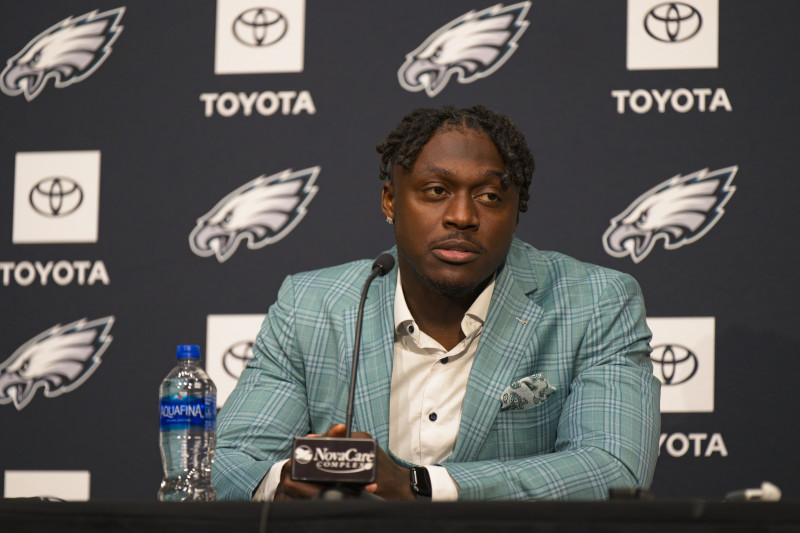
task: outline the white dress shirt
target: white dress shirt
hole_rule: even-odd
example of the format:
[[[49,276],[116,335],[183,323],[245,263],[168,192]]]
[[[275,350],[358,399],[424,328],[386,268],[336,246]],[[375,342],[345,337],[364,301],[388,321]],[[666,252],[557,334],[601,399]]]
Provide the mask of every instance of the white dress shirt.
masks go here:
[[[408,462],[427,467],[430,475],[433,501],[455,501],[458,496],[458,486],[443,466],[437,466],[452,453],[456,441],[467,383],[495,284],[494,278],[468,309],[460,325],[465,338],[449,351],[418,327],[406,304],[398,271],[394,308],[395,336],[390,401],[390,417],[389,448],[394,455]],[[254,494],[254,500],[272,500],[280,479],[281,470],[286,461],[281,461],[273,465]]]
[[[398,457],[410,463],[427,466],[431,481],[433,501],[452,501],[458,498],[457,484],[442,466],[434,466],[446,459],[453,451],[458,431],[467,383],[494,288],[494,279],[482,292],[467,311],[461,322],[461,328],[465,338],[449,351],[418,327],[407,306],[398,272],[395,302],[395,339],[390,401],[389,449]]]

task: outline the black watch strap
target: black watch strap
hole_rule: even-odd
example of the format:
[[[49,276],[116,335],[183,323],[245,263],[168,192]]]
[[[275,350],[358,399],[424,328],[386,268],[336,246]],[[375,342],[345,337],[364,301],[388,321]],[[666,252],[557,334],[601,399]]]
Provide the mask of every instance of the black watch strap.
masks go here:
[[[410,470],[410,484],[412,493],[416,496],[417,501],[431,501],[432,493],[430,478],[427,468],[423,467],[412,467]]]

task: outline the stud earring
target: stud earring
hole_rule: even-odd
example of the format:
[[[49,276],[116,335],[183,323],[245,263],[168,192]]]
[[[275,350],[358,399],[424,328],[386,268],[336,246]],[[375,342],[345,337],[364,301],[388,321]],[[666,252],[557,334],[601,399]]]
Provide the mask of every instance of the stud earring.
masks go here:
[[[393,224],[393,219],[391,217],[387,216],[386,218],[386,222],[391,225]]]

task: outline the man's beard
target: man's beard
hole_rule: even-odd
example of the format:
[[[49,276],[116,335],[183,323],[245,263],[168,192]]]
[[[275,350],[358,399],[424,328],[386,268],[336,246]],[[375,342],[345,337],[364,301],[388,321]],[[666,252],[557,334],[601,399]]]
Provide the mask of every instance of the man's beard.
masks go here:
[[[492,276],[475,284],[466,285],[443,281],[437,281],[432,279],[418,271],[419,275],[427,287],[432,290],[447,297],[460,300],[468,298],[474,300],[487,285]]]

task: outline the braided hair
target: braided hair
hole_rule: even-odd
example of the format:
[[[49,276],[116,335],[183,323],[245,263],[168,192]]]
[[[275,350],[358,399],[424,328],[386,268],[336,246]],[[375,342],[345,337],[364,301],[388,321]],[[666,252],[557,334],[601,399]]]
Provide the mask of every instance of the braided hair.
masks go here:
[[[534,159],[523,134],[508,117],[479,105],[458,110],[451,106],[445,106],[441,108],[417,108],[403,118],[396,127],[375,149],[380,154],[379,179],[390,179],[391,166],[396,163],[406,170],[410,171],[419,153],[435,132],[441,129],[460,129],[464,128],[483,132],[490,138],[500,153],[506,168],[501,181],[504,187],[512,181],[519,189],[519,212],[526,212],[532,174],[534,170]]]

